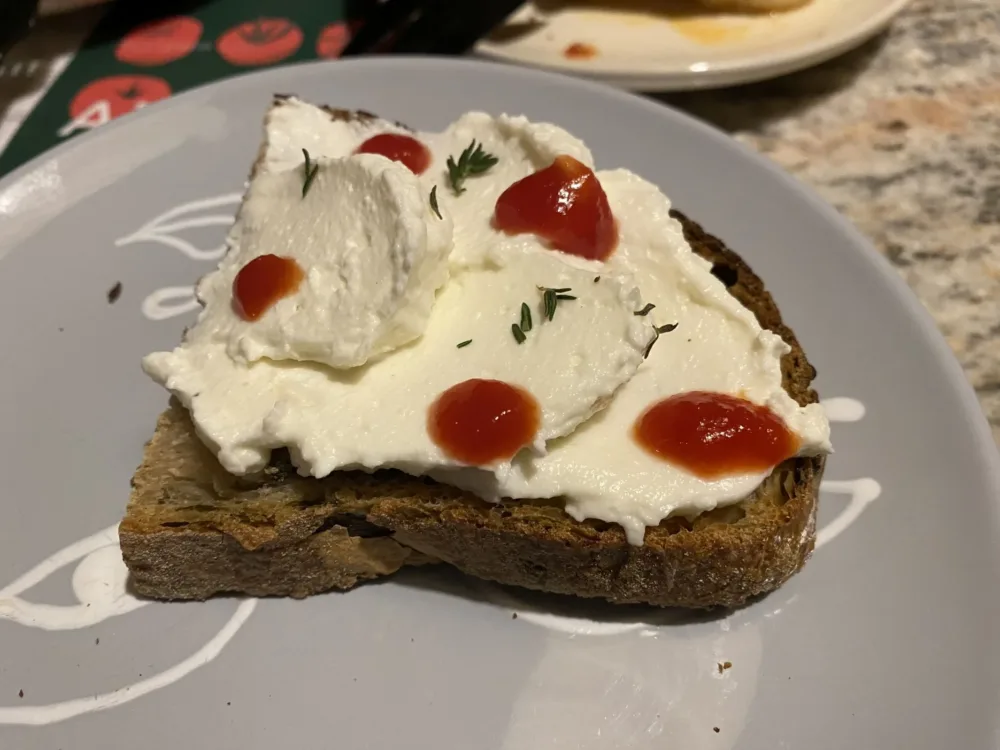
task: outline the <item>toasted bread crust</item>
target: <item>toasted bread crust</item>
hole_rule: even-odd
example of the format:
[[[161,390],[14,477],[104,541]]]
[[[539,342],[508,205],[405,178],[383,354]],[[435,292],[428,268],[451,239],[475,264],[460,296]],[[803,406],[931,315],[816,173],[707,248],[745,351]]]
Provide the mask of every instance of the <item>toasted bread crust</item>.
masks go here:
[[[781,585],[801,567],[814,547],[816,507],[824,458],[794,458],[777,468],[748,500],[704,514],[692,522],[672,518],[647,531],[643,546],[629,545],[620,526],[597,521],[576,522],[555,502],[512,501],[495,506],[454,488],[392,472],[337,472],[322,480],[299,477],[281,453],[261,475],[239,478],[226,473],[198,439],[186,411],[174,402],[161,417],[133,480],[133,491],[120,531],[121,547],[138,593],[157,599],[202,599],[220,592],[302,597],[331,589],[346,589],[409,564],[444,561],[471,575],[527,588],[626,603],[689,607],[738,606]],[[754,313],[763,326],[781,335],[793,350],[782,360],[784,387],[801,405],[817,401],[811,385],[815,372],[764,285],[740,257],[683,215],[676,213],[695,252],[711,261],[730,292]]]

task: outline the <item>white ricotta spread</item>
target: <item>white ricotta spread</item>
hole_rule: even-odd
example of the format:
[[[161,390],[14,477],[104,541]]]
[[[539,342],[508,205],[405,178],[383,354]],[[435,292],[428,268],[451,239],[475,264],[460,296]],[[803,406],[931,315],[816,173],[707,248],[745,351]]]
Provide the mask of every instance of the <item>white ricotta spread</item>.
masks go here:
[[[691,251],[679,223],[669,216],[670,202],[656,187],[627,171],[597,172],[619,224],[620,246],[606,264],[609,269],[629,272],[639,279],[644,298],[657,305],[648,317],[657,325],[678,323],[676,330],[662,335],[652,349],[648,360],[605,410],[566,438],[551,443],[545,457],[518,457],[510,472],[499,478],[471,469],[435,473],[436,477],[473,491],[488,499],[564,497],[568,514],[579,520],[594,518],[621,524],[633,544],[642,544],[645,529],[676,513],[692,517],[716,507],[740,501],[752,493],[770,471],[706,480],[657,458],[629,438],[633,423],[650,405],[668,396],[694,390],[739,394],[774,411],[798,437],[804,454],[830,451],[830,425],[819,403],[802,408],[783,390],[780,358],[791,349],[779,336],[761,328],[753,314],[739,303],[710,271],[712,265]]]
[[[601,285],[592,280],[606,271],[604,265],[549,251],[533,236],[509,237],[491,228],[492,205],[504,187],[546,165],[561,152],[591,159],[588,150],[563,130],[517,118],[469,114],[442,135],[418,137],[433,151],[433,163],[419,180],[404,167],[375,155],[352,155],[365,139],[378,132],[404,132],[379,121],[338,121],[313,106],[289,99],[268,117],[266,146],[230,239],[231,249],[219,269],[198,285],[205,311],[177,350],[147,356],[145,371],[176,394],[190,410],[199,433],[229,471],[240,474],[263,467],[275,447],[288,447],[301,472],[320,477],[336,469],[393,467],[417,474],[454,463],[428,438],[426,410],[443,390],[468,378],[490,378],[520,386],[533,395],[541,409],[541,423],[530,453],[542,454],[548,440],[568,434],[606,405],[638,369],[654,332],[647,322],[633,314],[645,304],[628,274],[610,274]],[[453,233],[452,278],[437,296],[419,340],[365,366],[336,372],[327,367],[336,354],[340,363],[366,343],[370,354],[386,351],[401,338],[372,336],[397,318],[369,314],[370,299],[395,271],[387,227],[404,224],[394,235],[433,258],[438,243],[420,243],[420,237]],[[300,293],[284,298],[256,322],[245,322],[232,312],[232,278],[247,261],[265,252],[296,258],[311,280],[315,264],[326,271],[316,282],[331,301],[314,305]],[[447,156],[459,154],[474,137],[499,158],[496,171],[468,181],[461,197],[452,194],[445,177]],[[396,298],[421,313],[439,285],[440,272],[408,276],[417,283]],[[577,290],[577,300],[563,301],[552,321],[544,320],[541,287]],[[303,200],[303,147],[323,166]],[[520,323],[522,303],[528,303],[534,324],[522,345],[513,337],[511,324]],[[375,249],[376,260],[352,260],[343,238],[353,241],[363,254],[365,234]],[[337,331],[338,306],[360,322],[345,332]],[[510,462],[500,462],[483,472],[500,477],[509,472]],[[436,185],[442,220],[431,211],[429,192]],[[347,269],[358,267],[358,284],[347,283]],[[355,214],[342,215],[349,203]]]
[[[299,166],[281,172],[261,171],[250,183],[228,253],[217,270],[204,277],[196,290],[205,307],[189,336],[189,341],[224,341],[228,355],[237,362],[253,362],[261,359],[310,361],[336,368],[351,368],[418,338],[425,329],[436,292],[448,279],[448,258],[452,244],[452,221],[444,212],[441,219],[433,213],[422,184],[409,169],[384,157],[365,154],[348,159],[321,159],[310,165],[317,170],[303,196],[305,175],[301,149]],[[232,303],[234,278],[249,261],[268,253],[294,259],[305,275],[296,293],[278,301],[258,320],[249,321],[237,314]]]
[[[768,472],[705,480],[649,454],[631,439],[632,424],[650,405],[672,395],[698,389],[736,394],[772,409],[798,438],[802,455],[829,451],[829,425],[820,406],[799,407],[781,387],[780,357],[789,349],[732,296],[685,241],[680,225],[669,216],[670,202],[655,186],[624,170],[597,172],[619,226],[620,244],[607,263],[584,261],[550,250],[534,235],[507,236],[490,225],[496,198],[511,184],[568,153],[591,167],[594,162],[586,146],[561,128],[513,117],[468,113],[442,133],[414,134],[433,154],[431,165],[421,177],[405,176],[381,157],[350,156],[372,134],[406,130],[379,120],[335,121],[326,111],[292,98],[277,104],[267,115],[265,146],[221,267],[198,287],[207,309],[178,350],[148,355],[143,367],[189,408],[200,435],[231,473],[260,469],[274,448],[287,446],[301,473],[322,476],[336,469],[389,467],[455,484],[489,499],[562,497],[575,519],[595,518],[623,525],[631,543],[641,544],[645,528],[674,513],[691,516],[750,495]],[[427,409],[442,391],[471,377],[500,379],[528,390],[541,406],[541,427],[531,448],[489,467],[467,468],[448,458],[426,434]],[[307,274],[319,266],[333,283],[282,301],[255,323],[235,323],[220,310],[231,302],[232,274],[249,259],[265,252],[297,257]],[[457,156],[474,139],[500,160],[488,173],[469,178],[460,196],[448,187],[446,159]],[[325,162],[314,186],[316,206],[301,200],[302,147]],[[561,302],[553,321],[543,321],[540,286],[572,288],[576,300]],[[521,345],[511,335],[523,302],[528,302],[535,323]],[[348,245],[367,250],[366,240],[377,247],[374,259],[349,259]],[[678,323],[676,330],[662,334],[643,361],[655,325]],[[351,323],[347,331],[324,331],[322,327],[344,315]],[[384,355],[360,367],[339,370],[359,355]],[[443,220],[428,211],[430,189],[435,186]],[[394,286],[375,302],[367,295],[391,278]],[[389,247],[405,247],[408,261],[395,262]],[[439,260],[450,235],[449,272]],[[657,305],[647,317],[633,314],[648,302]]]
[[[454,244],[451,255],[451,267],[474,266],[497,247],[499,240],[490,223],[497,197],[511,184],[536,171],[550,165],[558,155],[569,155],[592,168],[594,163],[591,153],[584,143],[559,126],[543,123],[532,123],[524,117],[471,112],[462,116],[442,133],[420,133],[415,136],[429,148],[433,156],[432,164],[421,177],[427,191],[437,184],[439,207],[454,218]],[[265,128],[265,144],[262,153],[261,170],[274,171],[302,168],[302,148],[307,148],[311,154],[332,158],[350,155],[372,135],[385,132],[415,135],[404,127],[377,120],[336,120],[321,109],[295,98],[289,98],[268,113]],[[500,157],[499,161],[487,174],[469,179],[465,184],[466,191],[458,196],[448,187],[446,162],[449,156],[457,157],[475,139],[486,151]],[[504,237],[503,248],[538,249],[542,247],[535,236]]]
[[[440,293],[423,336],[415,343],[364,367],[341,371],[305,363],[286,365],[265,360],[248,366],[230,357],[221,345],[196,339],[171,352],[152,354],[143,361],[147,372],[172,391],[189,407],[200,433],[229,472],[242,473],[264,467],[273,448],[287,446],[301,472],[321,477],[336,469],[393,467],[415,474],[426,474],[429,468],[456,465],[429,438],[426,427],[428,409],[439,394],[455,384],[473,378],[497,379],[521,387],[533,395],[541,408],[541,423],[532,453],[544,453],[546,441],[568,434],[609,401],[617,390],[637,371],[652,331],[632,313],[644,303],[629,280],[608,277],[607,283],[593,285],[594,270],[567,263],[553,252],[513,255],[507,264],[457,276]],[[552,321],[543,321],[539,285],[590,289],[576,301],[562,303]],[[534,325],[521,345],[513,338],[510,325],[520,319],[520,305],[530,300]],[[509,461],[488,468],[500,478],[510,470]]]

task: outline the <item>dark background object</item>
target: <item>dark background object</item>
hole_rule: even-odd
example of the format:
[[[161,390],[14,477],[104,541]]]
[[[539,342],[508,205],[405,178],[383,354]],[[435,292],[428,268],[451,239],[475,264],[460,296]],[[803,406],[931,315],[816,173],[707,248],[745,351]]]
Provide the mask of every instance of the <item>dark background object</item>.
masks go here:
[[[522,0],[415,0],[386,0],[380,3],[373,2],[359,3],[363,7],[365,23],[342,53],[346,57],[372,53],[395,54],[459,55],[468,52],[475,43],[503,21],[522,4]]]
[[[38,12],[39,0],[1,0],[0,5],[0,60],[30,30],[34,23]]]

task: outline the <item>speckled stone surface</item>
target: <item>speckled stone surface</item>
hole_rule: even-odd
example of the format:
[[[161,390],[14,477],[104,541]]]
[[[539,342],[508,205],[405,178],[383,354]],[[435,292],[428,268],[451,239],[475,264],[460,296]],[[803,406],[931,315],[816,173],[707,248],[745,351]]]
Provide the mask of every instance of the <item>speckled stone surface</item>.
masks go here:
[[[887,33],[836,61],[788,77],[728,91],[665,96],[665,100],[719,126],[764,153],[817,190],[875,242],[931,312],[971,380],[1000,444],[1000,3],[995,0],[914,0]]]

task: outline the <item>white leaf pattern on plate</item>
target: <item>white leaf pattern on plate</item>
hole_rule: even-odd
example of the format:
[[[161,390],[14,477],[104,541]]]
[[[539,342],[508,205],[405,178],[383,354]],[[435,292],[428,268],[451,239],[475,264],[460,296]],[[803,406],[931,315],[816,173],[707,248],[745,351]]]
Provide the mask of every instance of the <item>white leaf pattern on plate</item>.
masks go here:
[[[822,481],[821,490],[825,492],[850,495],[850,500],[845,508],[831,521],[824,526],[817,534],[815,548],[818,549],[827,544],[842,533],[857,520],[868,505],[879,497],[881,493],[881,486],[877,481],[871,478],[862,478],[854,480],[840,481],[832,480]]]
[[[122,615],[144,606],[148,603],[132,597],[126,590],[128,571],[121,558],[116,524],[59,551],[4,588],[0,592],[0,619],[13,621],[25,626],[49,630],[68,630],[93,626],[111,617]],[[20,594],[39,583],[53,573],[76,560],[80,560],[72,576],[72,587],[79,604],[67,606],[31,603],[20,598]]]
[[[223,209],[239,206],[243,193],[226,193],[220,195],[186,203],[168,210],[149,221],[134,233],[115,241],[115,246],[120,247],[145,242],[157,243],[179,251],[190,259],[203,262],[219,260],[227,250],[224,240],[220,245],[206,249],[199,248],[177,233],[187,230],[210,227],[230,227],[234,220],[234,213]],[[160,288],[147,296],[140,304],[144,317],[155,321],[166,320],[198,310],[200,306],[193,285]]]
[[[128,572],[122,560],[116,524],[64,548],[40,563],[0,591],[0,618],[28,627],[52,631],[83,629],[136,610],[151,603],[134,598],[126,589]],[[43,705],[0,706],[0,725],[47,725],[85,714],[118,706],[173,683],[216,658],[255,610],[257,599],[247,599],[242,602],[223,627],[195,653],[162,672],[110,692]],[[38,604],[21,599],[20,594],[41,582],[53,573],[76,560],[80,560],[72,576],[72,589],[79,603],[70,605]]]
[[[229,227],[233,221],[233,214],[229,212],[214,213],[200,216],[199,212],[239,205],[242,198],[242,193],[228,193],[217,196],[180,205],[167,211],[148,222],[134,233],[116,241],[115,245],[120,247],[141,242],[155,242],[175,249],[192,259],[198,261],[210,261],[220,259],[225,252],[225,244],[207,249],[198,248],[182,237],[175,235],[180,231],[204,227],[221,226]]]
[[[172,318],[200,309],[200,304],[197,299],[194,286],[178,286],[158,289],[144,299],[141,306],[142,313],[151,320],[158,321]]]

